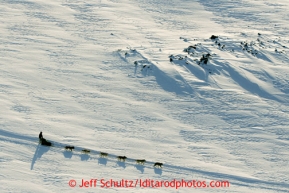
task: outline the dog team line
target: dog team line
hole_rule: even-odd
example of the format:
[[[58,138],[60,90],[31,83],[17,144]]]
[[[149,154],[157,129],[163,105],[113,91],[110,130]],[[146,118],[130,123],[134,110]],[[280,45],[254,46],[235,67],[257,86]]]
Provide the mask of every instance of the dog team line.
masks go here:
[[[94,179],[86,180],[82,179],[81,183],[77,186],[80,188],[93,188],[98,187],[98,181],[99,183],[99,187],[104,188],[134,188],[138,187],[143,188],[173,188],[177,189],[182,188],[228,188],[231,184],[227,181],[211,181],[207,185],[207,181],[191,180],[175,180],[175,179],[170,181],[166,180],[139,179],[133,180],[126,180],[124,179],[116,181],[112,179],[107,180],[105,179]],[[72,188],[76,187],[77,183],[75,180],[70,180],[68,184]]]
[[[42,132],[40,132],[39,137],[39,142],[41,145],[48,146],[53,146],[53,144],[45,139],[43,136]],[[145,159],[135,159],[136,163],[139,164],[144,165],[146,161]],[[117,156],[118,161],[126,162],[124,161],[128,158],[125,156]],[[164,163],[156,162],[154,163],[154,167],[162,168],[163,164]],[[73,146],[64,146],[65,150],[69,150],[72,151],[76,148]],[[100,152],[100,157],[104,158],[108,157],[108,153],[104,152]],[[86,154],[90,153],[90,150],[86,149],[82,149],[81,152]]]

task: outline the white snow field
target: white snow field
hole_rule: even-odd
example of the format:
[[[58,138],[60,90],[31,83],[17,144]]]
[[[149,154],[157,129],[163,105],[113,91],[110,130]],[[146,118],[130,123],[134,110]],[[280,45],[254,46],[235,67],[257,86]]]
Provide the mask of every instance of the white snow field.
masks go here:
[[[238,192],[242,193],[289,192],[289,34],[289,0],[170,0],[164,1],[154,0],[0,0],[0,7],[0,178],[0,193],[116,192]],[[38,144],[39,131],[54,146],[48,147]],[[71,152],[64,149],[68,144],[76,148]],[[127,156],[126,162],[120,161],[115,156]],[[144,165],[136,163],[135,159],[146,159]],[[163,168],[154,167],[155,162],[163,162]],[[108,157],[100,157],[100,152],[108,152]],[[184,182],[180,188],[174,180]],[[91,150],[88,154],[82,153],[83,149]],[[154,180],[149,186],[146,180]],[[212,35],[219,36],[215,39],[210,39]],[[82,180],[87,181],[81,188]],[[110,184],[111,180],[119,183]]]

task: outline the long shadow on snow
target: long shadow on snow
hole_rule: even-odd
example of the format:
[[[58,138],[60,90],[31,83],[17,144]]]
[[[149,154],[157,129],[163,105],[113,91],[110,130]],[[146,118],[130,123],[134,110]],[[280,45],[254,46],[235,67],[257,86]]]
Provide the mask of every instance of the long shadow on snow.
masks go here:
[[[33,170],[34,165],[37,159],[40,159],[44,153],[47,153],[45,152],[49,151],[50,147],[48,146],[43,146],[39,144],[38,145],[35,152],[34,156],[32,160],[31,166],[31,170]]]
[[[151,75],[155,75],[156,81],[160,86],[162,88],[166,91],[175,93],[178,95],[183,95],[192,94],[195,92],[192,88],[181,75],[176,73],[173,78],[171,75],[167,74],[161,70],[140,53],[136,50],[132,51],[132,50],[128,51],[127,50],[128,56],[124,57],[118,52],[117,51],[116,56],[122,59],[124,63],[129,63],[129,64],[133,61],[145,61],[145,64],[152,67],[152,73],[148,73]],[[134,73],[136,75],[138,67],[133,64],[130,65],[135,66]],[[144,75],[148,75],[149,74],[145,72],[141,73]]]
[[[154,73],[156,80],[157,83],[166,91],[175,93],[178,95],[194,94],[195,93],[191,86],[187,83],[185,79],[179,74],[174,75],[174,77],[169,77],[171,76],[167,74],[160,70],[158,67],[154,66]]]
[[[38,137],[34,137],[26,136],[18,134],[8,131],[7,131],[0,129],[0,135],[7,137],[12,138],[23,140],[31,142],[32,141],[37,141],[38,143]]]
[[[12,132],[7,131],[0,129],[0,135],[5,136],[3,137],[13,138],[17,140],[8,140],[7,138],[3,138],[3,140],[5,140],[18,144],[24,145],[28,145],[28,143],[25,143],[18,140],[24,140],[30,142],[38,142],[38,138],[36,137],[23,136],[23,135],[16,134]],[[37,159],[40,159],[43,154],[47,152],[47,151],[51,148],[47,146],[43,146],[39,144],[38,145],[35,152],[33,159],[32,157],[31,170],[32,170]]]
[[[243,76],[233,68],[229,65],[224,63],[223,65],[225,70],[230,74],[231,78],[243,88],[251,93],[256,94],[261,97],[264,98],[277,101],[282,103],[283,101],[280,99],[272,95],[264,90],[257,84],[251,81]]]
[[[262,185],[273,186],[278,186],[284,188],[289,188],[289,184],[276,182],[260,180],[252,178],[245,177],[229,174],[222,173],[216,172],[205,171],[201,170],[184,167],[169,165],[165,165],[166,170],[164,171],[171,171],[171,172],[183,170],[184,171],[188,171],[193,173],[196,174],[204,175],[212,177],[216,179],[221,179],[228,180],[231,184],[230,180],[233,180],[241,182],[248,184],[257,185],[257,184]],[[278,191],[282,191],[284,190],[280,190]],[[171,168],[171,170],[168,169]],[[285,189],[284,192],[286,192]]]
[[[197,78],[200,80],[204,81],[204,84],[209,85],[207,82],[209,78],[209,73],[207,69],[196,64],[193,60],[189,59],[186,59],[190,62],[188,64],[183,60],[175,60],[173,61],[176,65],[180,66],[185,69],[192,74]]]

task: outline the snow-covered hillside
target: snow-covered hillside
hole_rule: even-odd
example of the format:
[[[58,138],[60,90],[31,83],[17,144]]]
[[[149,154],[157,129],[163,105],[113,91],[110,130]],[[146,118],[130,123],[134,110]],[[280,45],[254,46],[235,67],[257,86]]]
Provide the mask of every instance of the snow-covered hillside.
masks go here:
[[[270,1],[266,0],[221,0],[217,1],[205,0],[99,0],[95,1],[81,0],[0,0],[0,102],[0,184],[1,192],[127,192],[289,192],[289,95],[289,14],[289,2],[285,0]],[[133,181],[134,187],[101,187],[102,182],[127,180]],[[164,187],[167,182],[182,181],[195,181],[194,187]],[[163,182],[162,187],[154,188],[140,186],[146,179]],[[38,145],[38,135],[41,130],[45,139],[52,141],[53,147]],[[224,183],[218,188],[208,186],[228,181],[229,187]],[[63,149],[68,145],[76,146],[72,152]],[[146,159],[144,165],[136,163],[135,159]],[[154,167],[155,162],[163,162],[163,168]],[[80,187],[82,180],[87,181],[89,187]],[[100,152],[108,152],[108,157],[100,157]],[[125,163],[116,156],[127,156]],[[83,149],[91,150],[88,154],[82,153]],[[198,187],[205,181],[208,187]]]

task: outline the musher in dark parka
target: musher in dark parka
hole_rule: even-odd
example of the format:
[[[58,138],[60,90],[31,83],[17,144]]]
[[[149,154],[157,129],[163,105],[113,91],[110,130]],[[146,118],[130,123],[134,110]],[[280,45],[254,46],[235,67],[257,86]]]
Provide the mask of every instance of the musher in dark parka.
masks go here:
[[[43,137],[42,132],[40,132],[39,137],[39,141],[42,141]]]

